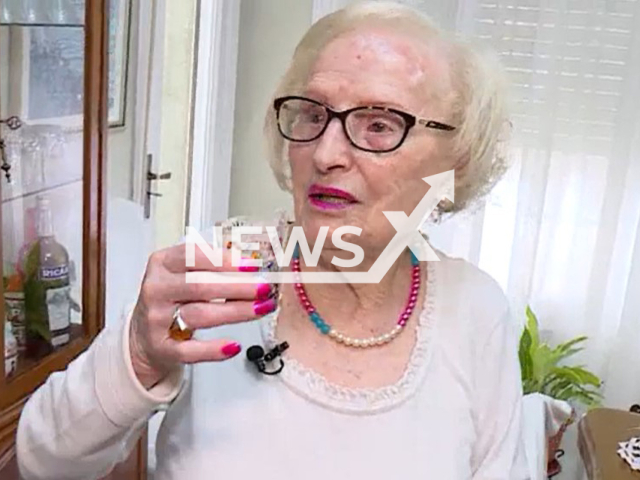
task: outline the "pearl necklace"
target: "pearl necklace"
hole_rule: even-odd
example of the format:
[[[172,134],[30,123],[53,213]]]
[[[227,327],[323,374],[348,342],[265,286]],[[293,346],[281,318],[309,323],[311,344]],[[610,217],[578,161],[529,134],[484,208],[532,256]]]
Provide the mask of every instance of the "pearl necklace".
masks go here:
[[[296,248],[293,259],[292,271],[296,274],[295,290],[302,305],[311,320],[321,333],[338,342],[347,346],[354,347],[365,348],[383,345],[388,343],[397,337],[404,328],[416,305],[421,282],[421,274],[419,261],[411,251],[412,275],[412,280],[410,294],[407,303],[394,328],[387,333],[377,336],[361,339],[352,338],[338,331],[325,322],[318,313],[308,297],[304,287],[301,281],[300,261],[297,248]]]

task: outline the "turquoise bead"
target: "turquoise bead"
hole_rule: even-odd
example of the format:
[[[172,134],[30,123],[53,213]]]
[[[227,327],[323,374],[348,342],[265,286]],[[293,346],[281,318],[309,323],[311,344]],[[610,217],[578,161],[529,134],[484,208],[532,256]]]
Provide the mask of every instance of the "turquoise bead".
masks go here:
[[[330,332],[331,328],[316,312],[312,312],[309,316],[311,320],[314,324],[323,334],[327,334]]]
[[[413,266],[415,266],[419,265],[419,261],[415,255],[413,251],[410,251],[411,257],[411,262]]]

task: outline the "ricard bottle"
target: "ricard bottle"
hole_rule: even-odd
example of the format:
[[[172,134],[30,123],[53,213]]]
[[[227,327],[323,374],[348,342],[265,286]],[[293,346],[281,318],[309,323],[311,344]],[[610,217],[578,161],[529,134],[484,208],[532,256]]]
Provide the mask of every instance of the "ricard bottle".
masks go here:
[[[39,357],[70,342],[70,297],[69,256],[66,248],[57,241],[54,234],[51,209],[48,199],[40,195],[37,199],[37,239],[30,248],[26,257],[24,267],[24,282],[27,340],[27,355]]]

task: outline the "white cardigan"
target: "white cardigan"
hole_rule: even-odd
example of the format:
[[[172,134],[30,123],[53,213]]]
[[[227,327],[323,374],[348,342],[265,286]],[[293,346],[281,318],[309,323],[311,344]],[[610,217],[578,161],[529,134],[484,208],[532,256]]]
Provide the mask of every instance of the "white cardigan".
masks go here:
[[[441,255],[442,261],[428,263],[427,295],[417,328],[417,342],[403,376],[396,384],[381,389],[351,389],[334,385],[285,355],[285,370],[277,377],[261,376],[241,355],[224,363],[207,363],[177,372],[147,392],[135,378],[128,353],[128,321],[102,332],[87,351],[62,372],[54,373],[29,400],[20,419],[17,443],[19,465],[25,480],[93,479],[105,474],[118,462],[125,458],[149,416],[170,403],[158,436],[156,480],[289,479],[366,479],[511,480],[523,478],[524,459],[520,452],[522,399],[517,348],[517,329],[510,319],[507,301],[494,280],[466,262]],[[259,321],[220,327],[199,334],[235,338],[246,347],[255,344],[273,345],[276,312]]]

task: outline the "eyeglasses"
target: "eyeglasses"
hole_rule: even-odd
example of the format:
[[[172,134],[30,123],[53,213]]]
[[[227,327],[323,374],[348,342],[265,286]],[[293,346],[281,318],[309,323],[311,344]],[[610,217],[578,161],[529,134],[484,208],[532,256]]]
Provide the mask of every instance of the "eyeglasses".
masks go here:
[[[418,118],[411,114],[396,109],[377,106],[368,106],[358,107],[338,112],[317,101],[299,96],[288,96],[279,98],[274,101],[279,132],[286,139],[295,142],[311,142],[322,136],[332,119],[337,117],[341,122],[346,136],[354,147],[367,152],[384,153],[394,151],[402,145],[408,134],[410,129],[417,124],[428,128],[445,131],[454,131],[455,127],[436,121]]]

